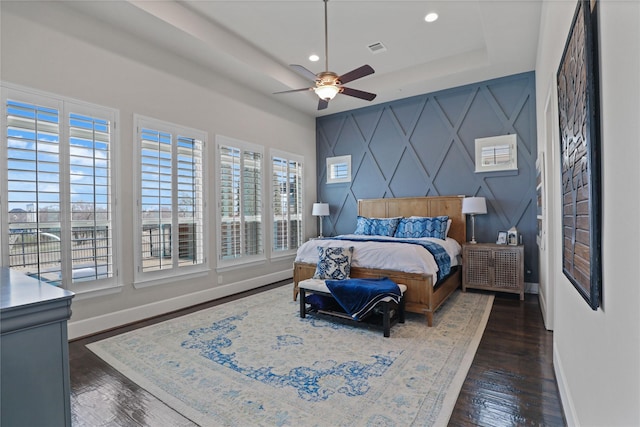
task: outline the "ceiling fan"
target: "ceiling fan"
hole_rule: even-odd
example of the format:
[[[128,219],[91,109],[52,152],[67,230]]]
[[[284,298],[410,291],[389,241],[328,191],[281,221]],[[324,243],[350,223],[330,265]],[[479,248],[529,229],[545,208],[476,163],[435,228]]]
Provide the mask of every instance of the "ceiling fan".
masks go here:
[[[313,87],[276,92],[277,94],[306,91],[314,91],[319,98],[318,106],[318,110],[326,109],[330,100],[334,98],[338,93],[366,100],[371,101],[376,97],[376,94],[342,86],[347,83],[374,73],[372,66],[364,65],[342,75],[339,75],[329,70],[328,65],[328,36],[327,13],[327,4],[328,0],[324,0],[325,45],[325,71],[316,74],[301,65],[291,64],[290,66],[298,73],[315,84]]]

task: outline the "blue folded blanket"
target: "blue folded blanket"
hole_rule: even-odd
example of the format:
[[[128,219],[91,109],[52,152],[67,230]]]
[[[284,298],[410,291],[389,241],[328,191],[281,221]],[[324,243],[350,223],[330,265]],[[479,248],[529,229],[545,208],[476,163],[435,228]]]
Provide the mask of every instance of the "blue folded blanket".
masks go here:
[[[348,314],[355,320],[361,320],[373,309],[375,305],[383,299],[389,297],[396,303],[400,303],[401,291],[397,284],[388,278],[384,277],[377,279],[364,279],[326,280],[325,282],[333,297]]]

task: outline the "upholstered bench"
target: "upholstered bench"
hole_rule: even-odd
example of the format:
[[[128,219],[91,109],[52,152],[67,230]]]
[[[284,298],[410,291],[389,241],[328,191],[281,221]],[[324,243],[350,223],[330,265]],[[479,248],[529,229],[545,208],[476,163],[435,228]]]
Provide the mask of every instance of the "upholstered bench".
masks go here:
[[[300,317],[305,318],[307,313],[315,312],[339,317],[356,321],[350,315],[342,311],[333,309],[329,307],[315,307],[307,308],[307,304],[310,304],[309,295],[316,295],[333,300],[332,294],[323,279],[307,279],[298,282],[300,307]],[[404,323],[405,319],[404,294],[407,288],[404,284],[398,284],[401,294],[400,300],[396,309],[396,305],[391,297],[385,297],[378,302],[375,307],[382,309],[382,324],[384,337],[390,337],[390,327],[396,323]],[[339,304],[335,303],[336,307]]]

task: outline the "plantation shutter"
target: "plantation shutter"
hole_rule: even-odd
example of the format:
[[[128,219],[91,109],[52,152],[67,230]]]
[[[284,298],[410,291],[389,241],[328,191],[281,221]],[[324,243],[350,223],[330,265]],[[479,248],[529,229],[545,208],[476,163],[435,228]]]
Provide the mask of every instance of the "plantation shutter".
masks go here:
[[[288,209],[287,196],[288,192],[287,185],[287,163],[286,159],[276,157],[272,157],[272,175],[273,203],[272,207],[273,217],[273,243],[272,247],[274,251],[288,250],[288,237],[289,233],[288,224]]]
[[[218,144],[219,173],[218,182],[219,233],[220,237],[219,252],[219,260],[239,260],[262,255],[264,251],[262,216],[263,166],[263,155],[261,150],[250,148],[254,145],[222,137],[218,137],[225,142],[229,142],[234,144],[222,143]]]
[[[142,271],[146,272],[173,268],[173,254],[171,242],[172,206],[172,134],[148,128],[142,128],[140,132],[141,144],[140,158],[141,162],[141,199],[140,208],[141,226]]]
[[[257,152],[245,151],[243,154],[243,181],[242,185],[243,193],[242,197],[243,203],[244,239],[244,255],[257,255],[263,253],[262,228],[262,154]]]
[[[50,282],[60,285],[62,277],[62,256],[60,220],[61,210],[60,165],[61,160],[60,145],[59,110],[40,105],[12,100],[6,100],[7,135],[7,197],[9,240],[9,267]]]
[[[302,163],[294,160],[289,160],[289,226],[290,232],[289,249],[297,249],[303,242],[303,189],[302,184],[303,170]]]
[[[206,268],[205,234],[204,227],[205,194],[203,189],[206,133],[155,119],[135,115],[135,123],[138,134],[139,191],[138,204],[138,235],[136,245],[138,268],[136,272],[136,282],[147,283],[153,280],[199,272]]]
[[[71,213],[71,249],[73,268],[72,281],[94,280],[113,276],[112,245],[113,228],[111,224],[112,213],[111,198],[111,137],[109,121],[72,112],[69,116],[69,162]]]
[[[220,146],[219,150],[220,162],[220,174],[219,179],[221,227],[220,231],[221,245],[221,251],[220,255],[221,259],[228,259],[238,257],[241,253],[241,238],[240,195],[240,150],[236,148],[224,146]]]
[[[7,250],[8,267],[44,281],[79,292],[111,286],[116,272],[113,260],[112,192],[111,185],[112,129],[116,112],[108,108],[36,94],[18,89],[8,89],[3,95],[3,102],[6,109],[6,152],[6,169],[7,191],[6,196],[8,212],[6,225],[8,231]]]
[[[202,184],[203,176],[202,153],[202,141],[192,138],[179,135],[177,139],[177,148],[178,152],[177,161],[178,218],[178,251],[179,265],[203,263],[203,244],[204,238],[203,225],[203,201],[202,197],[203,191]]]
[[[284,158],[286,156],[272,155],[272,192],[273,202],[272,206],[273,218],[273,242],[272,246],[274,251],[281,251],[294,250],[302,244],[303,236],[303,210],[302,203],[303,199],[302,186],[302,161]]]

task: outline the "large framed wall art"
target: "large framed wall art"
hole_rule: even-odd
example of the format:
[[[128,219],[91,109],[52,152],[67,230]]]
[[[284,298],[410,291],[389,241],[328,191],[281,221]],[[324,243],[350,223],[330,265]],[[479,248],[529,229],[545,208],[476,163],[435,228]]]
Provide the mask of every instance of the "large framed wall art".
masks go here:
[[[563,271],[592,309],[596,310],[601,302],[602,275],[601,262],[600,164],[600,131],[599,120],[596,30],[597,18],[597,1],[579,0],[576,9],[557,74],[557,80],[561,160],[563,253]]]

